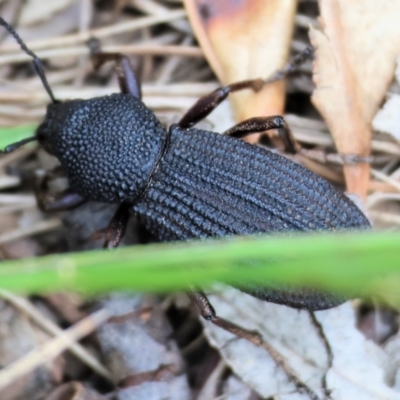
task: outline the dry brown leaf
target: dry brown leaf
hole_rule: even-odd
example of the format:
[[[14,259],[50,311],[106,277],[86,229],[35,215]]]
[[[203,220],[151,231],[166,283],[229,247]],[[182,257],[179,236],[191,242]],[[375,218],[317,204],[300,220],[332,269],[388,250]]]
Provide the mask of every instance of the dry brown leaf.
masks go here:
[[[293,0],[226,0],[217,2],[212,0],[184,0],[190,20],[207,59],[218,77],[225,84],[253,78],[267,77],[277,70],[283,67],[287,61],[294,24],[294,18],[297,2]],[[247,91],[235,94],[231,98],[236,122],[255,116],[281,114],[284,110],[285,92],[284,82],[276,82],[265,87],[258,93]]]
[[[381,2],[374,0],[351,1],[343,0],[325,0],[319,2],[322,30],[310,28],[310,37],[313,44],[317,48],[314,75],[316,86],[312,100],[325,119],[332,133],[339,152],[369,156],[371,141],[371,123],[386,90],[394,74],[396,58],[400,52],[400,0]],[[367,191],[369,179],[369,164],[344,166],[347,190],[364,198]]]

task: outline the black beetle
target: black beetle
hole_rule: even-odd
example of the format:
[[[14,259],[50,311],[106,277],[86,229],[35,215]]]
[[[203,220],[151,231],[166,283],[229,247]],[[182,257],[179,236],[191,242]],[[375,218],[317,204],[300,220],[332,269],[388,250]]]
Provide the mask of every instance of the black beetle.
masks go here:
[[[370,226],[366,217],[351,200],[322,178],[282,156],[237,139],[251,133],[277,128],[285,142],[288,151],[295,152],[296,144],[283,118],[279,116],[254,118],[238,124],[222,135],[212,132],[190,128],[207,115],[232,92],[244,89],[259,90],[266,82],[260,79],[245,81],[220,88],[199,100],[184,116],[179,123],[166,130],[141,100],[140,87],[126,57],[120,54],[94,54],[94,62],[97,67],[106,61],[115,61],[122,93],[88,100],[75,100],[62,103],[56,100],[47,82],[41,62],[33,52],[28,49],[10,25],[0,18],[0,22],[17,40],[23,50],[33,57],[36,70],[52,100],[44,120],[37,130],[36,136],[9,146],[5,151],[11,151],[30,140],[38,140],[47,151],[58,158],[70,184],[70,189],[49,203],[39,198],[40,207],[48,212],[75,207],[88,200],[121,204],[107,229],[107,247],[116,247],[124,232],[129,214],[133,213],[158,240],[167,241],[259,233],[324,230],[364,229]],[[261,299],[298,308],[320,310],[338,305],[341,301],[332,296],[308,290],[277,290],[260,286],[245,291]],[[196,291],[191,297],[199,307],[203,316],[231,331],[236,329],[221,322],[203,294]]]

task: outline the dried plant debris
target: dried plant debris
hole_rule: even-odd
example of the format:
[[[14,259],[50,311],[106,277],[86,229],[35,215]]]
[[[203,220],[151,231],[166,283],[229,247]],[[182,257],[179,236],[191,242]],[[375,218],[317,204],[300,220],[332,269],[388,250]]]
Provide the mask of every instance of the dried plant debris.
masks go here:
[[[395,94],[390,97],[386,102],[383,107],[376,116],[373,121],[373,127],[378,131],[387,133],[391,135],[398,141],[400,140],[400,115],[398,111],[400,108],[400,96]]]
[[[294,75],[257,95],[248,93],[231,108],[227,101],[208,117],[202,128],[223,132],[240,119],[248,116],[283,112],[296,137],[307,150],[315,150],[313,159],[298,154],[294,159],[339,186],[366,196],[365,206],[377,229],[398,229],[400,222],[400,166],[398,86],[392,85],[387,94],[388,102],[373,122],[373,127],[381,133],[371,133],[369,124],[392,77],[400,35],[389,39],[398,29],[398,0],[389,2],[299,1],[223,1],[228,9],[208,0],[141,0],[89,1],[1,0],[0,14],[15,25],[20,34],[43,59],[50,84],[59,100],[96,97],[119,91],[112,64],[95,73],[90,62],[86,39],[96,35],[104,51],[127,53],[142,79],[144,100],[166,125],[173,123],[199,98],[226,82],[251,77],[266,77],[309,45],[308,30],[312,25],[313,39],[318,48],[314,72],[319,71],[314,101],[324,118],[324,122],[311,103],[310,96],[314,89],[311,60],[303,64]],[[119,294],[101,301],[116,316],[92,337],[70,346],[68,351],[15,381],[0,397],[6,399],[74,400],[195,398],[202,400],[217,398],[240,400],[256,400],[269,396],[275,400],[309,399],[269,357],[266,352],[239,340],[206,322],[206,334],[219,351],[210,348],[194,311],[186,302],[165,301],[162,308],[168,316],[169,323],[154,297]],[[309,386],[319,399],[397,399],[400,392],[398,313],[373,308],[362,314],[358,303],[346,304],[333,310],[311,314],[261,302],[230,288],[210,298],[219,313],[246,327],[260,330],[266,339],[286,360],[301,382]],[[72,212],[48,216],[37,211],[33,190],[36,171],[46,171],[58,166],[53,160],[33,146],[0,158],[0,257],[6,259],[102,247],[102,238],[92,236],[93,232],[106,226],[116,207],[90,203]],[[0,365],[5,367],[87,316],[80,299],[66,294],[50,294],[33,300],[12,298],[2,293],[0,320]],[[49,100],[25,55],[5,32],[0,32],[0,127],[39,123]],[[372,154],[371,177],[365,165],[343,168],[325,156],[334,152]],[[152,240],[133,220],[125,238],[125,244],[144,243]],[[351,171],[361,168],[363,179],[356,183]],[[214,13],[199,14],[199,5],[206,5]],[[385,37],[373,38],[378,28],[387,33]],[[344,96],[355,107],[348,107],[340,96]],[[331,8],[340,5],[340,12],[332,14]],[[366,18],[373,18],[366,30]],[[271,148],[270,140],[262,143]],[[321,86],[326,78],[330,84]]]
[[[385,371],[385,378],[388,384],[394,388],[395,390],[400,391],[400,335],[398,334],[386,341],[383,347],[388,356],[388,365]]]
[[[367,340],[356,327],[356,314],[350,302],[330,310],[313,313],[291,309],[287,307],[268,303],[255,299],[232,288],[219,288],[217,293],[209,296],[219,315],[248,329],[260,332],[270,345],[284,358],[300,380],[314,391],[319,399],[329,395],[332,400],[345,399],[400,399],[400,394],[389,385],[385,377],[390,367],[389,354],[372,342]],[[228,333],[205,321],[205,331],[212,344],[218,348],[227,363],[243,381],[263,397],[270,397],[278,399],[310,399],[308,394],[298,394],[301,392],[294,382],[289,380],[284,370],[276,365],[265,350],[257,347]]]
[[[321,29],[310,28],[311,41],[316,48],[316,58],[314,70],[314,78],[316,86],[312,99],[330,128],[339,152],[369,156],[371,141],[371,122],[393,77],[396,59],[400,51],[400,26],[396,17],[400,12],[400,1],[397,0],[379,4],[373,0],[350,2],[343,0],[319,1]],[[365,197],[368,190],[369,170],[368,163],[354,166],[345,166],[346,185],[349,191]],[[380,47],[376,45],[377,41],[386,43]]]
[[[9,365],[32,350],[46,342],[50,336],[43,331],[25,315],[3,300],[0,300],[1,317],[0,320],[0,365],[4,367]],[[0,391],[0,398],[6,400],[21,400],[25,399],[40,400],[61,381],[62,361],[58,358],[39,367],[32,371],[21,379],[8,386]]]
[[[62,306],[53,300],[49,302],[46,297],[38,299],[35,306],[27,300],[1,290],[1,295],[5,300],[1,301],[2,314],[0,325],[0,363],[8,367],[0,371],[0,391],[2,399],[22,399],[26,398],[41,399],[48,395],[48,399],[87,399],[98,400],[110,397],[114,399],[190,399],[190,392],[186,370],[182,357],[172,337],[172,330],[158,301],[152,296],[113,294],[92,306],[96,309],[104,307],[78,322],[65,333],[53,322],[65,323],[66,319],[57,320],[58,314],[54,313]],[[97,328],[96,342],[89,341],[83,346],[73,341]],[[65,302],[69,303],[67,315],[76,315],[78,310],[71,314],[71,308],[80,306],[79,299],[70,300],[68,296],[64,295]],[[71,353],[67,353],[61,357],[56,356],[67,347]],[[104,365],[100,364],[99,359],[104,360]],[[109,397],[102,397],[105,392]]]
[[[120,400],[131,399],[158,399],[167,398],[173,400],[184,400],[190,398],[190,391],[184,369],[184,364],[177,346],[171,338],[172,331],[159,304],[153,296],[112,294],[100,304],[111,312],[112,316],[108,323],[98,330],[97,335],[106,366],[111,372],[114,383],[119,387],[116,399]]]
[[[44,400],[106,400],[107,398],[103,396],[91,388],[86,387],[79,382],[70,382],[60,386],[47,396]]]
[[[209,0],[185,0],[186,8],[197,38],[201,45],[209,62],[222,83],[226,84],[243,80],[264,77],[268,77],[285,65],[288,58],[294,25],[294,19],[297,2],[293,0],[251,0],[238,2],[230,0],[216,2]],[[241,121],[254,116],[282,114],[284,110],[285,96],[285,83],[281,81],[266,86],[258,93],[247,91],[231,95],[231,100],[236,121]]]
[[[396,141],[400,141],[400,115],[399,111],[400,107],[400,96],[398,93],[389,91],[388,98],[383,106],[376,115],[373,121],[373,128],[378,131],[386,133],[392,135]],[[395,76],[397,85],[400,85],[400,56],[397,60],[397,65],[396,72]]]

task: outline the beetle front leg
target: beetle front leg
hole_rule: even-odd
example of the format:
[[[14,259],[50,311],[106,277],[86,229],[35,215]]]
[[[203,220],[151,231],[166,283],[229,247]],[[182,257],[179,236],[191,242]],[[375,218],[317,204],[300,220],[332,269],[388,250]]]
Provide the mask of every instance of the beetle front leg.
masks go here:
[[[38,207],[41,211],[46,213],[66,211],[74,209],[85,203],[87,200],[72,190],[68,188],[61,192],[54,195],[49,195],[47,191],[48,189],[48,185],[49,177],[45,176],[36,183],[35,188],[35,195]],[[52,170],[57,172],[57,170]]]
[[[141,99],[141,87],[140,82],[133,69],[131,65],[128,57],[120,53],[104,53],[98,52],[94,50],[91,55],[92,61],[96,70],[100,68],[103,64],[110,61],[114,61],[116,65],[116,71],[120,88],[122,93],[130,94],[135,97]]]
[[[244,339],[266,350],[274,362],[283,369],[289,380],[294,383],[299,390],[303,391],[313,400],[319,400],[319,398],[315,392],[307,385],[302,381],[292,369],[285,358],[274,348],[264,340],[259,332],[247,330],[229,321],[217,316],[213,307],[205,294],[199,290],[188,294],[192,303],[196,305],[202,317],[239,338]]]
[[[67,188],[66,190],[51,197],[47,195],[39,193],[36,196],[37,204],[40,210],[47,213],[56,212],[66,211],[74,209],[85,203],[86,199],[83,198],[78,194]]]
[[[181,119],[178,124],[180,128],[190,128],[210,114],[222,101],[226,99],[229,94],[238,91],[246,89],[251,89],[256,92],[262,89],[264,82],[262,79],[255,79],[235,83],[233,84],[218,88],[209,94],[199,99],[184,115]]]
[[[209,94],[202,97],[185,113],[178,124],[182,128],[190,128],[208,115],[231,93],[247,89],[257,92],[262,89],[264,85],[283,79],[290,73],[294,72],[298,67],[300,65],[313,56],[314,50],[312,47],[308,47],[282,69],[275,72],[273,75],[266,79],[255,79],[242,81],[218,88]]]

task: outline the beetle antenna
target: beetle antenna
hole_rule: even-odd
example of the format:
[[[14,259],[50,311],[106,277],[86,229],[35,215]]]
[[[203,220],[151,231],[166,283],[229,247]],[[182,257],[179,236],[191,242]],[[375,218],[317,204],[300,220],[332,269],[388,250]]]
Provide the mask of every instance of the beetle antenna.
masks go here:
[[[12,35],[20,46],[23,51],[33,58],[33,63],[35,70],[39,77],[45,89],[49,95],[53,104],[58,102],[55,98],[46,78],[42,62],[37,56],[34,52],[29,49],[11,25],[10,25],[0,16],[0,24]]]
[[[32,136],[34,137],[29,137],[21,140],[17,142],[11,144],[5,147],[4,151],[0,150],[0,153],[7,154],[12,152],[20,147],[21,147],[27,143],[37,140],[36,136]]]

